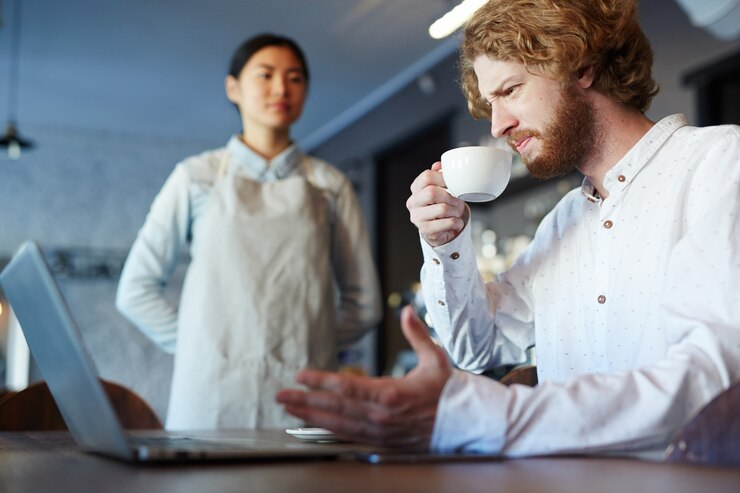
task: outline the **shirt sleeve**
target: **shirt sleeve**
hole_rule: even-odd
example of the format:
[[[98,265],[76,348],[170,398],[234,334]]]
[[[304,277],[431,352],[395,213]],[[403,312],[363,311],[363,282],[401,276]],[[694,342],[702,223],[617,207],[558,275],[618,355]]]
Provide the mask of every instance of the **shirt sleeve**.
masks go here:
[[[345,179],[336,197],[332,244],[332,264],[338,292],[338,304],[336,318],[339,350],[346,348],[358,340],[380,320],[381,310],[379,282],[370,247],[366,225],[356,196],[349,181]]]
[[[164,290],[172,275],[179,259],[186,245],[190,224],[189,188],[190,180],[186,167],[182,165],[178,165],[165,183],[153,202],[144,224],[140,230],[127,258],[120,276],[116,299],[116,305],[119,311],[165,352],[174,353],[177,333],[177,308],[164,297]]]
[[[579,375],[562,383],[544,382],[533,388],[516,385],[507,388],[492,380],[456,371],[447,383],[441,397],[431,447],[441,451],[482,451],[510,456],[578,452],[651,452],[659,456],[676,431],[714,397],[740,377],[740,165],[740,138],[716,143],[703,158],[703,164],[689,187],[685,233],[675,244],[670,254],[668,276],[659,309],[669,342],[667,354],[653,364],[620,373]]]
[[[509,272],[507,279],[485,284],[478,270],[469,222],[460,234],[450,242],[438,247],[431,247],[422,237],[421,241],[424,260],[421,272],[421,277],[424,301],[432,322],[433,327],[442,345],[459,368],[478,373],[497,365],[523,363],[526,359],[526,349],[534,343],[532,310],[527,298],[526,268],[519,267]]]

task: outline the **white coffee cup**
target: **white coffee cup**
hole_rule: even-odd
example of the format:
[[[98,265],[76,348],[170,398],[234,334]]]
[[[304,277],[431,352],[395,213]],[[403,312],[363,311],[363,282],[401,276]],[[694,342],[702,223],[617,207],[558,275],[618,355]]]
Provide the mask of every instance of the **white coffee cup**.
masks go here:
[[[482,202],[494,200],[503,192],[509,182],[512,162],[512,155],[507,151],[493,147],[481,146],[468,146],[449,150],[442,154],[441,159],[443,176],[448,190],[454,196],[468,202]]]

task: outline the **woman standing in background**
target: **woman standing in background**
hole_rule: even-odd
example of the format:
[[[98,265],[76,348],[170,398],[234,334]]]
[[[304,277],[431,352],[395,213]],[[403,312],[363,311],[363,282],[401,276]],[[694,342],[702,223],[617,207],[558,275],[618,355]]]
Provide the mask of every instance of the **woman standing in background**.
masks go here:
[[[294,426],[300,424],[273,401],[278,388],[292,385],[295,372],[305,367],[336,368],[338,351],[356,341],[380,319],[379,286],[362,215],[349,179],[333,166],[303,153],[290,138],[290,126],[301,116],[310,76],[303,52],[292,39],[265,33],[245,41],[234,53],[225,83],[227,97],[240,111],[243,133],[231,137],[226,146],[185,159],[178,164],[155,199],[133,245],[121,275],[116,302],[118,309],[163,350],[176,355],[167,421],[167,429],[264,428]],[[167,302],[162,293],[189,243],[191,258],[178,308]]]

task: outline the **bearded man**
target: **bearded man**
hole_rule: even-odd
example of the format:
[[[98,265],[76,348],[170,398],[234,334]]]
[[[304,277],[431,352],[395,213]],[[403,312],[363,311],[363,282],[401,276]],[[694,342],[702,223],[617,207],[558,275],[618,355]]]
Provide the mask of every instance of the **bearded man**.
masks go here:
[[[414,445],[436,451],[485,452],[511,456],[582,452],[622,452],[660,456],[676,430],[714,397],[740,378],[740,126],[690,127],[682,115],[671,115],[655,123],[644,114],[657,89],[651,76],[652,50],[638,23],[634,0],[490,0],[465,27],[460,61],[462,85],[472,116],[490,118],[492,136],[506,139],[534,175],[545,179],[578,169],[585,177],[582,186],[568,193],[542,221],[530,245],[507,272],[485,284],[477,269],[467,205],[447,192],[438,162],[415,179],[407,206],[420,233],[424,260],[421,278],[426,305],[441,343],[458,368],[453,370],[423,332],[423,326],[408,309],[402,319],[404,332],[421,359],[419,366],[405,378],[394,380],[350,379],[306,370],[297,379],[311,388],[309,392],[287,391],[278,396],[290,412],[348,438],[386,445]],[[539,386],[507,386],[475,374],[496,366],[524,362],[526,349],[536,345]]]

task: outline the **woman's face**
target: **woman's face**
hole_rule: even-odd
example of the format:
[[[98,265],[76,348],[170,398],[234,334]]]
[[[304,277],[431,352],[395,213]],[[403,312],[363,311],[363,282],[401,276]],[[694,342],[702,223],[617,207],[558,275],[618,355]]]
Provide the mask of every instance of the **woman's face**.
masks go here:
[[[258,125],[266,129],[286,130],[301,116],[307,90],[307,82],[304,75],[304,68],[299,59],[290,48],[281,46],[268,46],[256,52],[248,61],[237,78],[230,75],[226,77],[226,90],[228,99],[239,107],[245,131]]]

